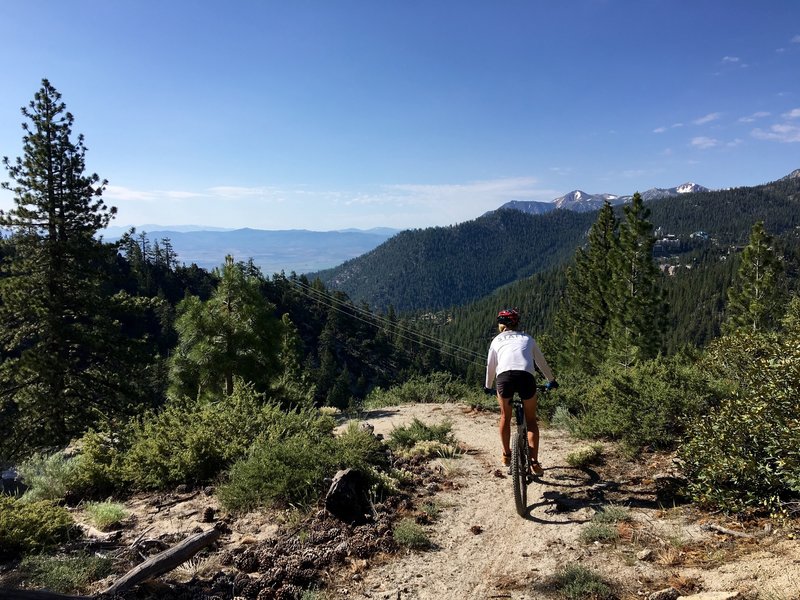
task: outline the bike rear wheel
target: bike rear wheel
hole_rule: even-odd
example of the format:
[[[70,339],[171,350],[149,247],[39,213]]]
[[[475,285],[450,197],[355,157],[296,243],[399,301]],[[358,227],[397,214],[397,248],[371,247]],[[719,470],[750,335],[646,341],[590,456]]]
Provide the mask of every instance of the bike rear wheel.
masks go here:
[[[528,473],[529,464],[527,436],[524,430],[520,429],[512,440],[512,462],[511,471],[513,482],[513,488],[516,511],[521,516],[525,517],[527,509],[527,495]]]

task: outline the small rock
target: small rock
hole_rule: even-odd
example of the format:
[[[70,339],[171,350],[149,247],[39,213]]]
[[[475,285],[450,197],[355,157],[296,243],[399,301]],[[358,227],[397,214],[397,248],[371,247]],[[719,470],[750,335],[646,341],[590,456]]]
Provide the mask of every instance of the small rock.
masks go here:
[[[680,596],[680,592],[676,589],[671,587],[654,592],[647,596],[648,600],[676,600]]]
[[[483,531],[482,527],[479,525],[471,525],[470,530],[473,534],[477,535],[482,533]]]
[[[636,553],[636,558],[641,561],[648,561],[652,559],[653,555],[653,551],[650,549],[644,549]]]
[[[175,492],[179,494],[184,494],[188,492],[189,490],[189,486],[185,484],[181,484],[176,487]]]

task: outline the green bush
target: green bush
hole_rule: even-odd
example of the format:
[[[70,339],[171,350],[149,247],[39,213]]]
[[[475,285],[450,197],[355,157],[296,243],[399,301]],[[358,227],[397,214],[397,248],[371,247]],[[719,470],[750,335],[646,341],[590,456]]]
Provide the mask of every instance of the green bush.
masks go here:
[[[224,507],[234,511],[245,511],[267,506],[290,506],[307,507],[317,500],[324,488],[323,480],[333,474],[336,468],[334,452],[335,443],[333,438],[316,438],[304,435],[293,435],[287,438],[270,440],[257,444],[248,457],[235,463],[230,470],[228,479],[219,489],[219,497]]]
[[[98,498],[105,497],[125,489],[127,483],[123,473],[121,442],[116,435],[89,430],[80,440],[80,454],[76,457],[75,469],[72,475],[71,490],[83,498]]]
[[[20,576],[36,586],[52,591],[65,594],[81,591],[89,584],[105,577],[111,572],[112,562],[110,558],[87,554],[80,554],[75,556],[61,557],[51,557],[40,555],[33,555],[25,557],[19,565]]]
[[[612,524],[592,521],[585,526],[581,531],[579,537],[581,541],[588,544],[597,541],[607,543],[616,543],[619,539],[619,534],[617,528]]]
[[[23,495],[22,500],[28,502],[33,502],[43,500],[51,500],[55,501],[62,500],[70,489],[76,470],[77,462],[70,458],[65,457],[61,451],[49,455],[35,454],[18,466],[18,474],[28,488]]]
[[[284,413],[288,426],[268,428],[259,443],[254,446],[249,456],[235,463],[230,470],[227,480],[219,489],[220,501],[230,510],[241,511],[266,506],[293,506],[306,507],[316,501],[324,490],[324,480],[334,474],[338,469],[353,468],[364,474],[373,485],[385,490],[394,489],[397,483],[388,484],[389,477],[381,477],[382,469],[389,465],[382,443],[370,432],[361,428],[358,422],[351,421],[339,437],[334,438],[332,434],[334,421],[315,412],[299,413]],[[303,416],[306,420],[304,426],[298,427],[297,418]]]
[[[573,415],[565,406],[559,404],[555,409],[550,420],[550,424],[553,428],[566,431],[574,435],[577,434],[579,422],[578,418]]]
[[[350,421],[342,434],[336,438],[335,449],[335,460],[340,468],[354,468],[366,474],[371,466],[379,466],[384,467],[388,465],[388,460],[382,442],[375,437],[371,432],[363,429],[357,421]]]
[[[169,401],[163,410],[134,425],[129,433],[130,445],[123,462],[123,477],[137,488],[159,489],[181,483],[196,483],[209,481],[236,461],[246,456],[254,442],[281,438],[301,432],[312,435],[322,432],[329,436],[335,423],[331,417],[322,417],[312,409],[284,410],[279,403],[269,401],[251,387],[237,382],[233,395],[214,401]]]
[[[712,507],[735,512],[754,509],[781,511],[787,503],[800,498],[800,402],[800,333],[790,332],[785,335],[736,333],[720,339],[711,345],[702,366],[729,383],[734,391],[704,415],[697,417],[691,425],[685,442],[680,451],[690,483],[689,490],[696,501]]]
[[[108,501],[102,502],[90,502],[85,505],[85,510],[91,522],[100,530],[106,530],[119,525],[127,516],[127,512],[122,504],[116,503]]]
[[[612,600],[615,595],[610,585],[598,574],[579,564],[569,564],[557,572],[550,583],[558,592],[560,596],[568,600]]]
[[[413,403],[451,403],[462,402],[473,406],[494,407],[496,403],[494,399],[486,396],[482,391],[474,386],[470,386],[447,373],[436,372],[425,376],[414,376],[404,383],[386,390],[376,388],[370,392],[364,403],[364,408],[371,409]]]
[[[629,369],[609,367],[592,380],[584,396],[578,431],[583,437],[619,440],[632,449],[673,449],[685,431],[687,421],[717,402],[721,393],[720,386],[703,371],[680,357],[660,358],[636,365]]]
[[[0,495],[0,555],[11,556],[41,550],[67,540],[74,525],[73,519],[65,508],[58,506],[47,500],[25,502],[6,496]]]
[[[587,446],[583,446],[568,454],[565,461],[571,466],[577,468],[584,468],[592,464],[595,464],[601,461],[603,448],[601,444],[596,443]]]
[[[410,518],[399,521],[393,528],[393,535],[395,542],[402,546],[415,549],[422,549],[430,547],[431,543],[429,538],[424,528]]]
[[[628,510],[622,507],[611,504],[603,507],[595,513],[592,519],[592,522],[597,523],[602,523],[611,524],[621,522],[629,522],[633,520],[632,516]]]
[[[408,449],[420,442],[436,441],[446,445],[455,444],[455,440],[451,433],[452,429],[452,423],[448,421],[444,421],[437,425],[429,425],[415,417],[409,425],[394,428],[389,435],[389,445],[393,448]]]

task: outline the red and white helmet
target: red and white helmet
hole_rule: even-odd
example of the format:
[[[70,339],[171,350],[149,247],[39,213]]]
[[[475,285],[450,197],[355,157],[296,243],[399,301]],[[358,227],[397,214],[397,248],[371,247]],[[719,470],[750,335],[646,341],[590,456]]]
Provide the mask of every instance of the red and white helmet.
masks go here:
[[[503,324],[508,326],[515,327],[518,325],[520,319],[520,315],[517,309],[510,308],[512,309],[504,309],[499,312],[497,316],[497,324]]]

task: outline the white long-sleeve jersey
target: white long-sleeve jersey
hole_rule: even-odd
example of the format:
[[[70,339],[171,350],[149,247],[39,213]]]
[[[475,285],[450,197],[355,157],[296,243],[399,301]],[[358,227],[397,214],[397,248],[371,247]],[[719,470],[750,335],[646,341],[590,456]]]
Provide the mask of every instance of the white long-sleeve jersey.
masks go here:
[[[527,371],[534,375],[536,366],[549,382],[554,380],[554,375],[534,339],[526,333],[507,329],[496,336],[492,341],[488,352],[485,387],[492,387],[496,376],[503,372],[513,370]]]

